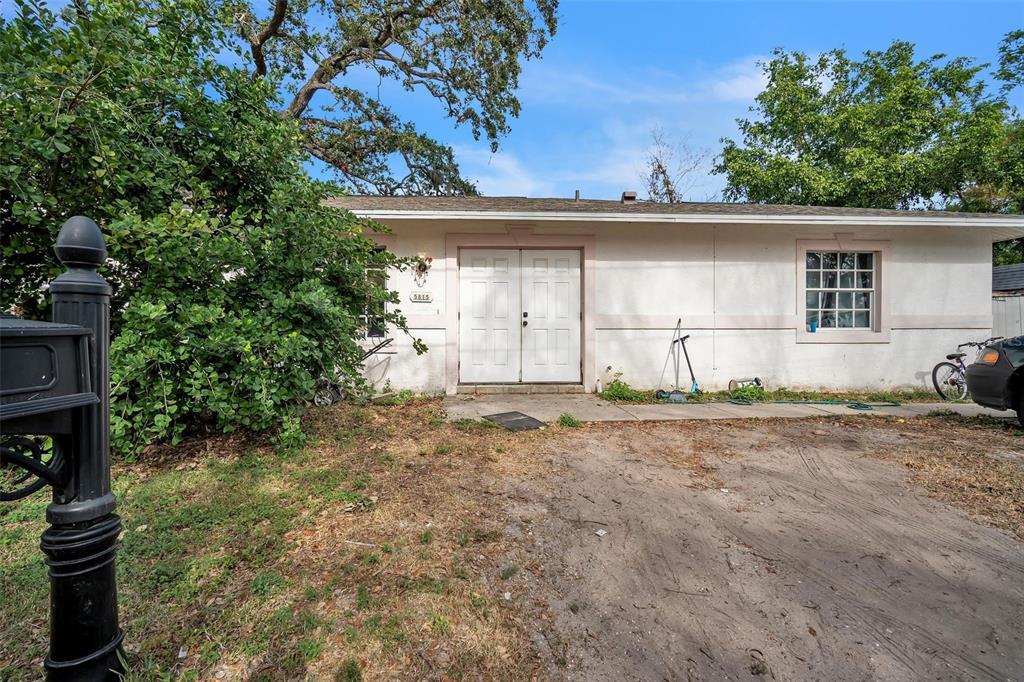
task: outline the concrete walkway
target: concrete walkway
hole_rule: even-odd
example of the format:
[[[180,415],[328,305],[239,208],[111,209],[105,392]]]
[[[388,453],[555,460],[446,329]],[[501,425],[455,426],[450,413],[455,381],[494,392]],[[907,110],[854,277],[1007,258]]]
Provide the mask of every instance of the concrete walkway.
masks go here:
[[[874,415],[908,417],[923,416],[934,410],[948,409],[965,416],[987,415],[1005,418],[1015,418],[1015,413],[1011,411],[1000,412],[970,403],[909,403],[896,407],[876,407],[870,411],[854,410],[845,405],[813,405],[774,403],[756,403],[748,406],[728,403],[640,404],[613,403],[601,399],[592,394],[531,394],[527,395],[459,395],[446,397],[443,406],[450,421],[465,419],[479,419],[486,415],[515,411],[521,412],[544,422],[555,422],[561,414],[567,413],[585,422],[638,421],[665,421],[699,419],[774,418],[801,418],[834,415]]]

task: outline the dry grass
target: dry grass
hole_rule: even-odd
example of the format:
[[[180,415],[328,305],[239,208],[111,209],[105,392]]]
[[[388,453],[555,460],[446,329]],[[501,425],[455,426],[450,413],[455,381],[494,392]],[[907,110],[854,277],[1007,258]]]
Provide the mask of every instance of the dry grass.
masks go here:
[[[147,453],[140,463],[119,466],[114,476],[125,532],[118,563],[122,621],[133,679],[248,679],[252,680],[353,679],[530,678],[537,666],[526,628],[503,597],[501,573],[510,549],[502,501],[489,483],[543,469],[530,443],[545,433],[514,434],[476,422],[444,423],[438,401],[414,401],[402,406],[364,408],[337,406],[308,415],[303,427],[310,436],[305,446],[283,454],[270,441],[235,436],[206,439]],[[0,630],[13,635],[0,641],[0,680],[36,680],[46,645],[46,580],[37,544],[43,525],[43,495],[0,509]]]
[[[891,419],[884,422],[904,437],[912,439],[909,443],[884,447],[867,454],[898,463],[907,469],[913,482],[925,488],[931,496],[963,509],[979,522],[1011,531],[1024,541],[1024,431],[1013,420],[984,417],[970,418],[946,415],[911,420]]]
[[[286,559],[311,581],[327,579],[341,566],[351,567],[344,586],[316,605],[321,615],[339,620],[343,628],[329,638],[323,654],[308,670],[316,678],[326,678],[354,658],[369,679],[428,679],[443,676],[521,679],[530,677],[535,664],[526,630],[503,600],[500,579],[502,559],[509,551],[502,506],[487,482],[542,466],[526,455],[529,449],[522,446],[538,434],[514,434],[478,423],[437,426],[437,403],[369,410],[342,408],[325,413],[316,425],[320,441],[313,458],[327,471],[341,464],[331,432],[360,434],[345,448],[345,464],[373,472],[376,504],[367,514],[350,514],[338,509],[320,510],[316,524],[305,529]]]

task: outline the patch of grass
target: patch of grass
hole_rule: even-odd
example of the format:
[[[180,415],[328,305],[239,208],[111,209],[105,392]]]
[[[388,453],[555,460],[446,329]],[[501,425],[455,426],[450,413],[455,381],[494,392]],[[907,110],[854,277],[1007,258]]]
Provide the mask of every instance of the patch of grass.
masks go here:
[[[928,411],[925,416],[930,417],[957,417],[960,415],[955,411],[948,408],[939,408]]]
[[[444,594],[448,589],[448,580],[444,578],[425,576],[423,577],[411,578],[403,579],[400,584],[407,589],[418,592],[438,594]]]
[[[252,581],[251,586],[252,593],[257,596],[265,598],[275,593],[285,586],[286,582],[283,576],[278,571],[260,571]]]
[[[508,580],[517,575],[520,569],[518,565],[511,564],[502,569],[499,575],[502,580]]]
[[[430,544],[433,538],[432,532],[430,530],[426,530],[421,532],[419,538],[419,543],[425,545]]]
[[[654,392],[638,390],[631,387],[625,382],[620,379],[616,379],[608,383],[601,395],[601,397],[607,400],[619,402],[648,402],[654,400]]]
[[[450,454],[453,450],[452,445],[445,443],[440,443],[435,446],[434,451],[434,455],[445,455]]]
[[[732,392],[726,391],[703,392],[697,395],[692,395],[687,398],[694,402],[712,402],[740,398],[756,402],[767,401],[813,401],[822,400],[853,401],[873,403],[882,402],[910,403],[917,402],[936,402],[941,399],[932,391],[920,389],[911,390],[843,391],[830,392],[790,389],[782,387],[769,390],[755,386],[744,386]]]
[[[323,649],[322,643],[313,639],[302,639],[297,642],[296,646],[302,656],[307,662],[315,659],[319,656]]]
[[[989,415],[966,416],[945,408],[940,408],[929,412],[926,416],[940,418],[947,422],[961,426],[988,429],[999,431],[1011,436],[1024,438],[1024,429],[1020,425],[1018,420],[1012,417],[996,417]]]
[[[354,658],[349,658],[338,671],[335,676],[335,682],[361,682],[363,678],[362,671],[359,666],[358,661]]]
[[[484,429],[498,429],[502,426],[488,420],[480,419],[463,418],[458,420],[453,423],[453,427],[458,431],[467,432]]]
[[[435,614],[431,620],[431,630],[433,634],[440,636],[446,636],[450,631],[450,623],[447,617]]]
[[[559,424],[565,427],[574,428],[578,428],[582,426],[582,422],[570,413],[562,413],[557,420]]]
[[[402,626],[402,620],[397,614],[393,614],[385,619],[382,614],[374,614],[367,619],[366,624],[367,631],[374,637],[386,644],[403,642],[407,638]]]
[[[482,544],[495,542],[501,538],[501,532],[496,530],[487,530],[474,527],[460,530],[457,540],[459,546],[464,547],[470,544]]]
[[[370,608],[373,606],[374,602],[368,590],[365,585],[359,585],[357,588],[357,596],[356,605],[359,610],[365,610]]]

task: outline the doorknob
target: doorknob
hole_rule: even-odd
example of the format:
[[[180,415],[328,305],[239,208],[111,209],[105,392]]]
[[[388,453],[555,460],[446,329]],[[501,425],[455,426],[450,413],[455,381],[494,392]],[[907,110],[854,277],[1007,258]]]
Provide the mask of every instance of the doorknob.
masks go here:
[[[522,315],[524,319],[528,317],[528,312],[524,311]]]
[[[528,326],[528,322],[525,320],[523,320],[522,325],[524,327]]]

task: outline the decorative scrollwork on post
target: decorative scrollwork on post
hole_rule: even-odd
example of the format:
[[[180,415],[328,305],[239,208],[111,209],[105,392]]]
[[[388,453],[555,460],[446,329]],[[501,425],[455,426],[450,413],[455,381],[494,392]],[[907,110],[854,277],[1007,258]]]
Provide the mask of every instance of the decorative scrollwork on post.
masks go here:
[[[0,501],[12,501],[22,499],[40,490],[47,485],[59,485],[64,475],[62,459],[51,438],[47,437],[39,437],[3,435],[0,439]]]

